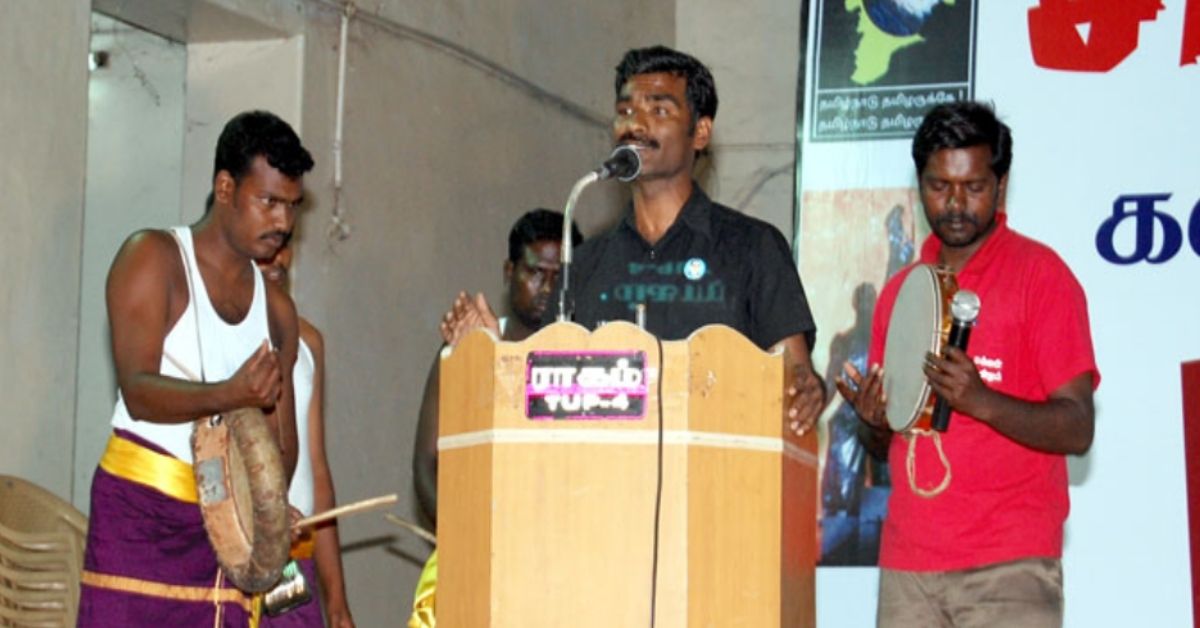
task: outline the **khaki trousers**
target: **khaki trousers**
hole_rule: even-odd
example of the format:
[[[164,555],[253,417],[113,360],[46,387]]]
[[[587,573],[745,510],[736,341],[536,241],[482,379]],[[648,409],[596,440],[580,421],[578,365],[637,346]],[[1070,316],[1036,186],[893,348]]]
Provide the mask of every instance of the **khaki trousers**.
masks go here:
[[[959,571],[935,572],[916,572],[881,569],[877,623],[878,628],[1005,628],[1061,628],[1063,620],[1063,597],[1061,561],[1056,559],[1028,559]]]

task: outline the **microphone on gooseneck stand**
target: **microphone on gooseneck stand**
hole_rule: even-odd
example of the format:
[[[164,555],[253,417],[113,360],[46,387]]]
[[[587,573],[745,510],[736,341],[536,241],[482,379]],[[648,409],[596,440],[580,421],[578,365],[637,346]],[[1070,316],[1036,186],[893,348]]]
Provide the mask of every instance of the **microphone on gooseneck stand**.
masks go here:
[[[573,308],[568,298],[570,274],[570,265],[573,260],[573,242],[571,237],[572,215],[579,196],[585,187],[597,181],[612,178],[625,182],[631,182],[640,175],[641,165],[641,158],[636,148],[629,145],[621,145],[616,147],[605,162],[601,166],[582,177],[574,184],[563,212],[563,238],[561,244],[561,263],[557,321],[561,322],[573,319]]]
[[[641,159],[637,149],[630,145],[620,145],[614,149],[610,156],[596,171],[600,179],[615,178],[623,182],[631,182],[640,175],[641,165]]]
[[[971,329],[975,324],[979,314],[981,303],[977,294],[969,290],[960,290],[953,297],[951,307],[952,323],[947,342],[947,346],[952,346],[964,351],[967,347]],[[942,433],[948,429],[951,408],[944,398],[938,397],[935,403],[931,420],[931,428]]]

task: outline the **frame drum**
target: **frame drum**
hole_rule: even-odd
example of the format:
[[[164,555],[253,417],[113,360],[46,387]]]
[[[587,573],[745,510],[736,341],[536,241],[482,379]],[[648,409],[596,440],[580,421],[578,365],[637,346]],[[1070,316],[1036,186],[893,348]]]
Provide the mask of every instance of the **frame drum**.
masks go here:
[[[910,272],[901,285],[889,321],[883,364],[884,373],[883,384],[886,400],[886,412],[889,426],[893,431],[902,432],[914,429],[929,430],[935,400],[923,371],[926,353],[940,353],[952,322],[949,305],[958,288],[953,273],[947,268],[920,263]]]
[[[192,438],[194,471],[205,528],[222,570],[232,583],[242,591],[256,593],[267,591],[279,581],[289,554],[290,536],[282,458],[263,413],[258,408],[242,408],[211,419],[202,419],[196,422]]]

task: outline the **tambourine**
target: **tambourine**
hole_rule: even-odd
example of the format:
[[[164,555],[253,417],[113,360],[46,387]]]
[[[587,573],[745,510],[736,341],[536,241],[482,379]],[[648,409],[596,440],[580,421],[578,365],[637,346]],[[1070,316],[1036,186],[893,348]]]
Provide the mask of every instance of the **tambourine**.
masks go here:
[[[288,559],[290,543],[287,491],[281,454],[264,415],[259,408],[244,408],[196,421],[192,437],[194,472],[205,528],[221,568],[230,581],[240,590],[251,593],[266,592],[280,580],[283,568]]]
[[[893,431],[930,430],[932,413],[937,397],[932,393],[923,371],[927,353],[940,354],[953,322],[950,305],[958,286],[954,275],[948,268],[923,264],[914,267],[901,284],[889,322],[883,364],[884,373],[883,384],[886,397],[886,410],[889,426]]]

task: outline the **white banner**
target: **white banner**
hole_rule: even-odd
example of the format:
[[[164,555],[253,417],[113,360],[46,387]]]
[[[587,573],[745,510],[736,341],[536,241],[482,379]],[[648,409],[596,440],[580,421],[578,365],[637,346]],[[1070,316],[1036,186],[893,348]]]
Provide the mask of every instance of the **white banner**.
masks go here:
[[[865,354],[872,300],[889,274],[911,258],[928,231],[917,196],[910,149],[911,133],[927,108],[950,98],[989,100],[1013,131],[1014,146],[1007,201],[1010,227],[1056,249],[1086,290],[1102,384],[1097,393],[1096,437],[1088,455],[1070,459],[1072,510],[1066,526],[1064,561],[1067,626],[1192,625],[1180,363],[1200,358],[1200,198],[1200,128],[1195,113],[1200,92],[1200,0],[814,0],[809,2],[804,97],[798,122],[797,258],[820,331],[815,356],[819,368],[835,374],[843,361]],[[845,439],[846,410],[833,403],[823,427],[822,544],[823,565],[873,564],[888,479]],[[818,624],[825,627],[873,625],[877,569],[822,566],[818,573]]]

